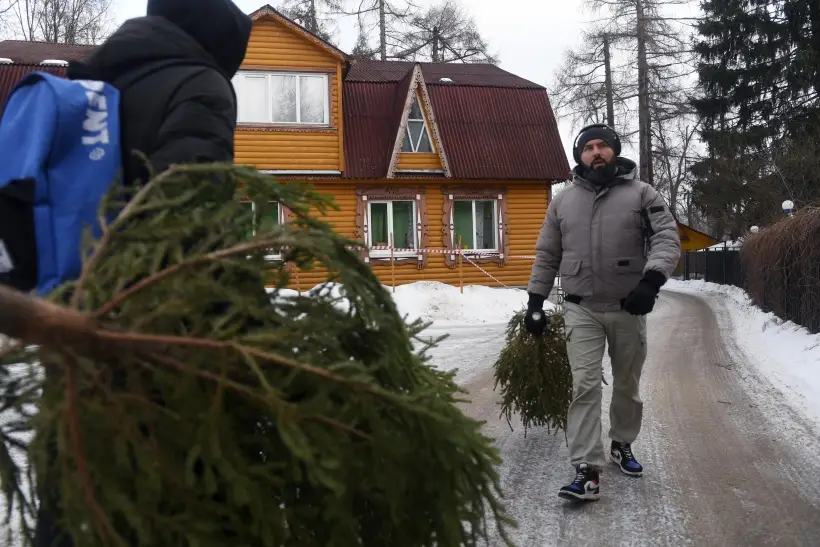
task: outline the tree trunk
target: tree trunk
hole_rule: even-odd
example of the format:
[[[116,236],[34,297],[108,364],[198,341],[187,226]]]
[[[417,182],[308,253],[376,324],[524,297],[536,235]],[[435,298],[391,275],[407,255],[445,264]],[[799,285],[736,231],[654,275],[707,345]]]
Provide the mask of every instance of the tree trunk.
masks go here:
[[[687,224],[691,227],[695,228],[695,211],[693,199],[691,192],[686,196],[686,200]]]
[[[386,0],[379,0],[379,13],[380,21],[379,19],[380,35],[380,59],[383,61],[387,60],[386,28],[386,21],[385,4]]]
[[[614,129],[615,125],[614,114],[614,102],[611,63],[609,37],[605,34],[603,37],[603,47],[605,71],[606,109],[607,107],[607,124]]]
[[[637,24],[638,66],[639,121],[640,179],[653,186],[651,127],[651,121],[648,86],[649,82],[649,68],[646,49],[647,36],[643,0],[636,0]]]
[[[308,30],[314,33],[318,33],[318,27],[317,14],[316,9],[315,0],[310,0],[309,14],[308,21]]]
[[[432,60],[435,64],[440,61],[439,50],[439,30],[437,26],[434,25],[432,35],[433,33],[432,40]]]

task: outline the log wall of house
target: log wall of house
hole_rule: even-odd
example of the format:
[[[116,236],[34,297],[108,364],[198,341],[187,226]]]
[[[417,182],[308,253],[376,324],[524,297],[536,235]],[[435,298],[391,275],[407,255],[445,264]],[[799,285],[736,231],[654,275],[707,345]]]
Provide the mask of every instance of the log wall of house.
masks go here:
[[[442,164],[438,153],[400,153],[396,165],[396,169],[400,170],[404,169],[409,170],[423,169],[428,170],[442,170]]]
[[[329,211],[325,219],[340,233],[349,237],[356,237],[356,210],[358,199],[357,188],[380,187],[390,185],[423,187],[428,215],[428,248],[444,249],[444,233],[442,229],[442,215],[446,196],[442,191],[442,182],[412,181],[403,179],[360,184],[355,181],[315,183],[318,191],[332,195],[339,207],[339,211]],[[477,188],[483,185],[494,188],[502,186],[506,189],[508,223],[506,236],[509,241],[509,255],[533,255],[537,238],[545,216],[549,197],[549,183],[541,183],[506,181],[490,182],[448,180],[447,185],[466,185]],[[419,268],[414,260],[395,265],[395,280],[397,285],[421,281],[435,281],[459,285],[459,269],[446,266],[444,254],[431,254],[424,268]],[[502,267],[495,264],[479,264],[482,268],[507,286],[524,286],[528,283],[533,261],[528,259],[509,258]],[[476,284],[495,286],[502,286],[465,260],[460,268],[464,284]],[[320,269],[299,272],[298,289],[306,290],[327,279],[327,273]],[[373,268],[383,283],[390,286],[392,277],[390,265],[374,264]],[[297,288],[295,276],[290,288]]]
[[[342,65],[340,60],[277,21],[269,19],[255,21],[241,70],[299,71],[325,73],[328,77],[330,103],[329,114],[330,127],[279,126],[270,124],[239,124],[235,137],[235,162],[252,165],[263,170],[319,170],[340,171],[344,169],[342,134],[342,97],[341,90]]]

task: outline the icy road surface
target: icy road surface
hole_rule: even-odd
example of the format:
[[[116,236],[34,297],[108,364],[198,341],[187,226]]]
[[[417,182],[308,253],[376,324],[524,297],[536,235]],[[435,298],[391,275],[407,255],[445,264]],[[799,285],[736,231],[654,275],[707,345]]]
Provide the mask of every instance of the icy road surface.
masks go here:
[[[820,546],[820,477],[818,433],[750,363],[754,355],[745,355],[719,328],[732,320],[730,310],[714,299],[711,306],[699,296],[664,290],[649,323],[649,354],[642,381],[642,397],[645,403],[644,428],[633,449],[646,470],[643,478],[626,478],[611,464],[601,478],[602,500],[579,506],[557,498],[558,488],[572,478],[564,436],[531,429],[525,438],[520,423],[513,422],[513,432],[499,413],[491,366],[504,343],[504,324],[431,327],[429,334],[450,333],[450,337],[431,353],[435,365],[448,369],[459,368],[458,380],[470,390],[472,402],[465,410],[477,419],[486,420],[488,433],[496,439],[504,460],[501,471],[507,506],[520,525],[511,535],[519,547],[560,545],[665,546]],[[604,435],[608,429],[608,410],[611,386],[604,386]],[[604,361],[607,378],[611,380],[609,362]]]

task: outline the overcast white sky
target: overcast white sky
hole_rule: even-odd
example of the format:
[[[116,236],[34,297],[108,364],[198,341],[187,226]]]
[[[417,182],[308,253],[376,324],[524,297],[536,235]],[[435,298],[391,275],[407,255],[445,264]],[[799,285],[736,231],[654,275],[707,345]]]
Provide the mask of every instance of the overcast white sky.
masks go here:
[[[462,5],[472,14],[480,31],[499,55],[501,68],[544,86],[550,86],[554,72],[561,62],[563,51],[569,47],[575,47],[586,21],[592,20],[595,16],[582,8],[582,0],[461,0]],[[355,20],[348,18],[337,21],[337,43],[343,51],[351,51],[356,37]],[[117,21],[145,14],[145,3],[132,0],[116,0],[118,4]],[[569,121],[559,123],[562,140],[572,166],[571,147],[574,136]],[[264,0],[234,0],[238,6],[249,13],[264,5]],[[416,0],[419,5],[432,4],[434,0]],[[631,152],[625,149],[625,155]]]

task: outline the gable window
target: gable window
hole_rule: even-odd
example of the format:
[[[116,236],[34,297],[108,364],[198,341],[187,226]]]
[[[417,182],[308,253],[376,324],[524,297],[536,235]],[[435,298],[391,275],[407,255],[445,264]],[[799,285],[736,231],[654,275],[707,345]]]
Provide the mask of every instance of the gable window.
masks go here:
[[[238,109],[237,123],[256,123],[302,125],[329,125],[329,107],[328,76],[324,74],[308,74],[284,72],[239,71],[232,81],[236,92]]]
[[[432,153],[433,150],[427,126],[422,109],[418,100],[418,96],[414,94],[413,102],[411,108],[408,118],[404,139],[402,146],[402,152],[419,153]]]
[[[257,214],[257,208],[255,202],[242,202],[242,205],[247,208],[252,212],[252,224],[248,228],[247,236],[250,238],[256,235],[257,229],[263,226],[267,228],[271,227],[278,226],[284,223],[284,213],[283,208],[279,203],[271,202],[271,210],[267,211],[264,219]],[[279,252],[275,252],[265,257],[272,260],[277,260],[281,258]]]
[[[457,245],[460,236],[462,248],[473,250],[498,251],[498,243],[497,200],[454,200],[453,212],[454,235]]]
[[[373,247],[389,247],[392,242],[393,249],[401,249],[393,254],[415,256],[415,252],[407,250],[417,248],[416,219],[416,207],[414,201],[368,201],[368,246]],[[375,254],[389,254],[389,250],[374,250]]]

